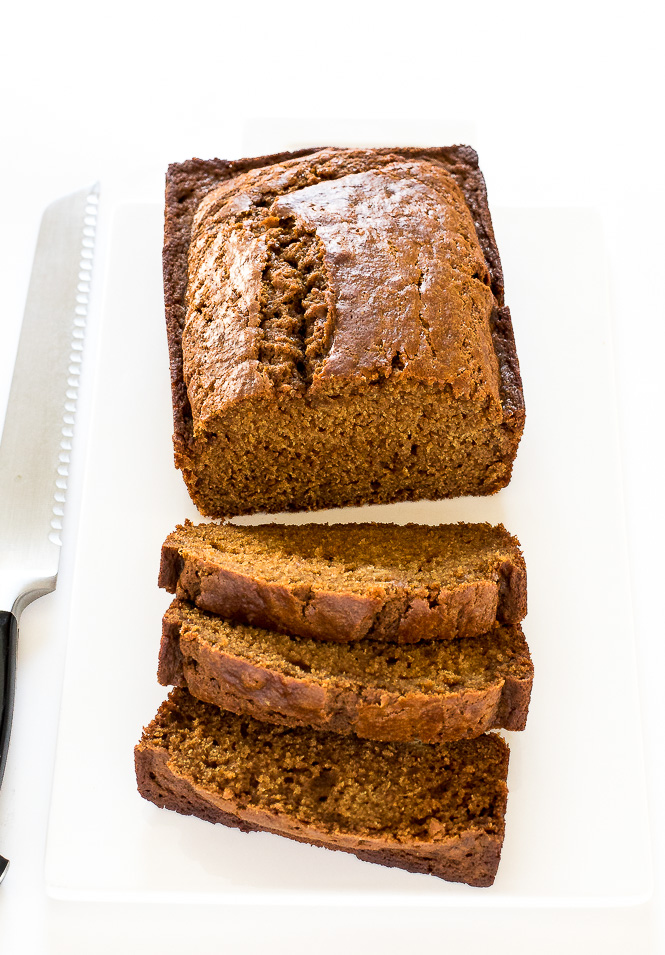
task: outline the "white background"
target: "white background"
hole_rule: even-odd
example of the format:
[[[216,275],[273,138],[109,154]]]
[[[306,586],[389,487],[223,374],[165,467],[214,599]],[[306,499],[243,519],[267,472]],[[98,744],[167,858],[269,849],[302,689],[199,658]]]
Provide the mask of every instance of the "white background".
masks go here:
[[[270,150],[286,118],[314,144],[334,138],[354,118],[368,132],[390,120],[403,143],[436,126],[449,142],[467,138],[478,149],[492,205],[516,207],[594,207],[602,216],[610,268],[628,535],[654,846],[656,896],[648,906],[622,910],[513,913],[427,912],[326,911],[246,910],[80,904],[48,901],[43,888],[43,860],[68,605],[58,593],[34,604],[23,616],[14,734],[0,805],[0,850],[13,864],[0,892],[0,951],[5,955],[181,951],[186,948],[226,952],[333,950],[402,952],[426,943],[433,951],[464,942],[466,952],[484,951],[509,938],[516,952],[659,952],[665,949],[662,923],[664,826],[661,706],[663,658],[662,584],[662,441],[664,200],[660,5],[655,3],[460,4],[369,4],[341,3],[237,4],[23,4],[4,14],[0,57],[3,191],[0,258],[3,269],[0,352],[0,416],[4,410],[40,214],[50,200],[100,178],[107,216],[116,200],[159,201],[168,161]],[[74,507],[69,510],[63,560],[76,525]],[[543,296],[565,288],[565,275],[555,274]]]

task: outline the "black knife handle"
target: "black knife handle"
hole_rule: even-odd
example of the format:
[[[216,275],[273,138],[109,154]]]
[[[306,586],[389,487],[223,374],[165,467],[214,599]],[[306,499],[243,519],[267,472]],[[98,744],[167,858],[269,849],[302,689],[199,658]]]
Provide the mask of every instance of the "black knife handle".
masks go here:
[[[0,611],[0,786],[3,779],[8,751],[14,704],[14,697],[17,645],[17,620],[13,613],[6,611]]]

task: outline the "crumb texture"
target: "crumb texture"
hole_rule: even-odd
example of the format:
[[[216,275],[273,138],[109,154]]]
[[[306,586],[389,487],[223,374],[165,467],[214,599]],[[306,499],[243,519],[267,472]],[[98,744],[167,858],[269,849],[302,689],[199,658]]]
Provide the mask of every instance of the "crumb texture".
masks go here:
[[[376,743],[309,730],[271,727],[246,717],[239,717],[193,699],[185,690],[175,690],[145,732],[140,745],[165,750],[170,770],[191,782],[196,789],[254,820],[262,813],[288,816],[294,823],[317,830],[324,836],[338,834],[360,838],[379,838],[389,845],[439,841],[471,831],[502,837],[506,796],[507,746],[494,735],[438,746]]]

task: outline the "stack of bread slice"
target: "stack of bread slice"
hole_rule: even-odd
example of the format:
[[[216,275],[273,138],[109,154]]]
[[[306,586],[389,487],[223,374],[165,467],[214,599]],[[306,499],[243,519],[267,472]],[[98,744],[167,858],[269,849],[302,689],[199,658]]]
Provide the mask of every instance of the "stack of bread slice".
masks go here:
[[[163,545],[159,583],[176,597],[164,616],[158,671],[159,683],[175,687],[135,749],[140,794],[160,806],[245,830],[262,830],[354,854],[359,858],[483,887],[493,884],[503,843],[507,792],[508,746],[492,729],[521,730],[525,727],[534,669],[520,623],[526,613],[526,570],[519,544],[501,525],[463,524],[441,526],[373,524],[238,527],[232,524],[187,524],[176,529]]]

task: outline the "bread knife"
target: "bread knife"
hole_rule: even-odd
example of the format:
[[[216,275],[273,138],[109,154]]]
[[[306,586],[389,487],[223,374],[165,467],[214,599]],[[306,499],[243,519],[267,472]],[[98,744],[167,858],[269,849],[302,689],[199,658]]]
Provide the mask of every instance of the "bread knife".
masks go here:
[[[0,609],[0,628],[0,786],[7,761],[14,701],[18,628],[21,612],[33,600],[55,589],[61,544],[62,525],[92,271],[99,196],[98,184],[55,201],[45,210],[39,232],[0,447]],[[6,873],[9,862],[0,855],[0,882]]]

